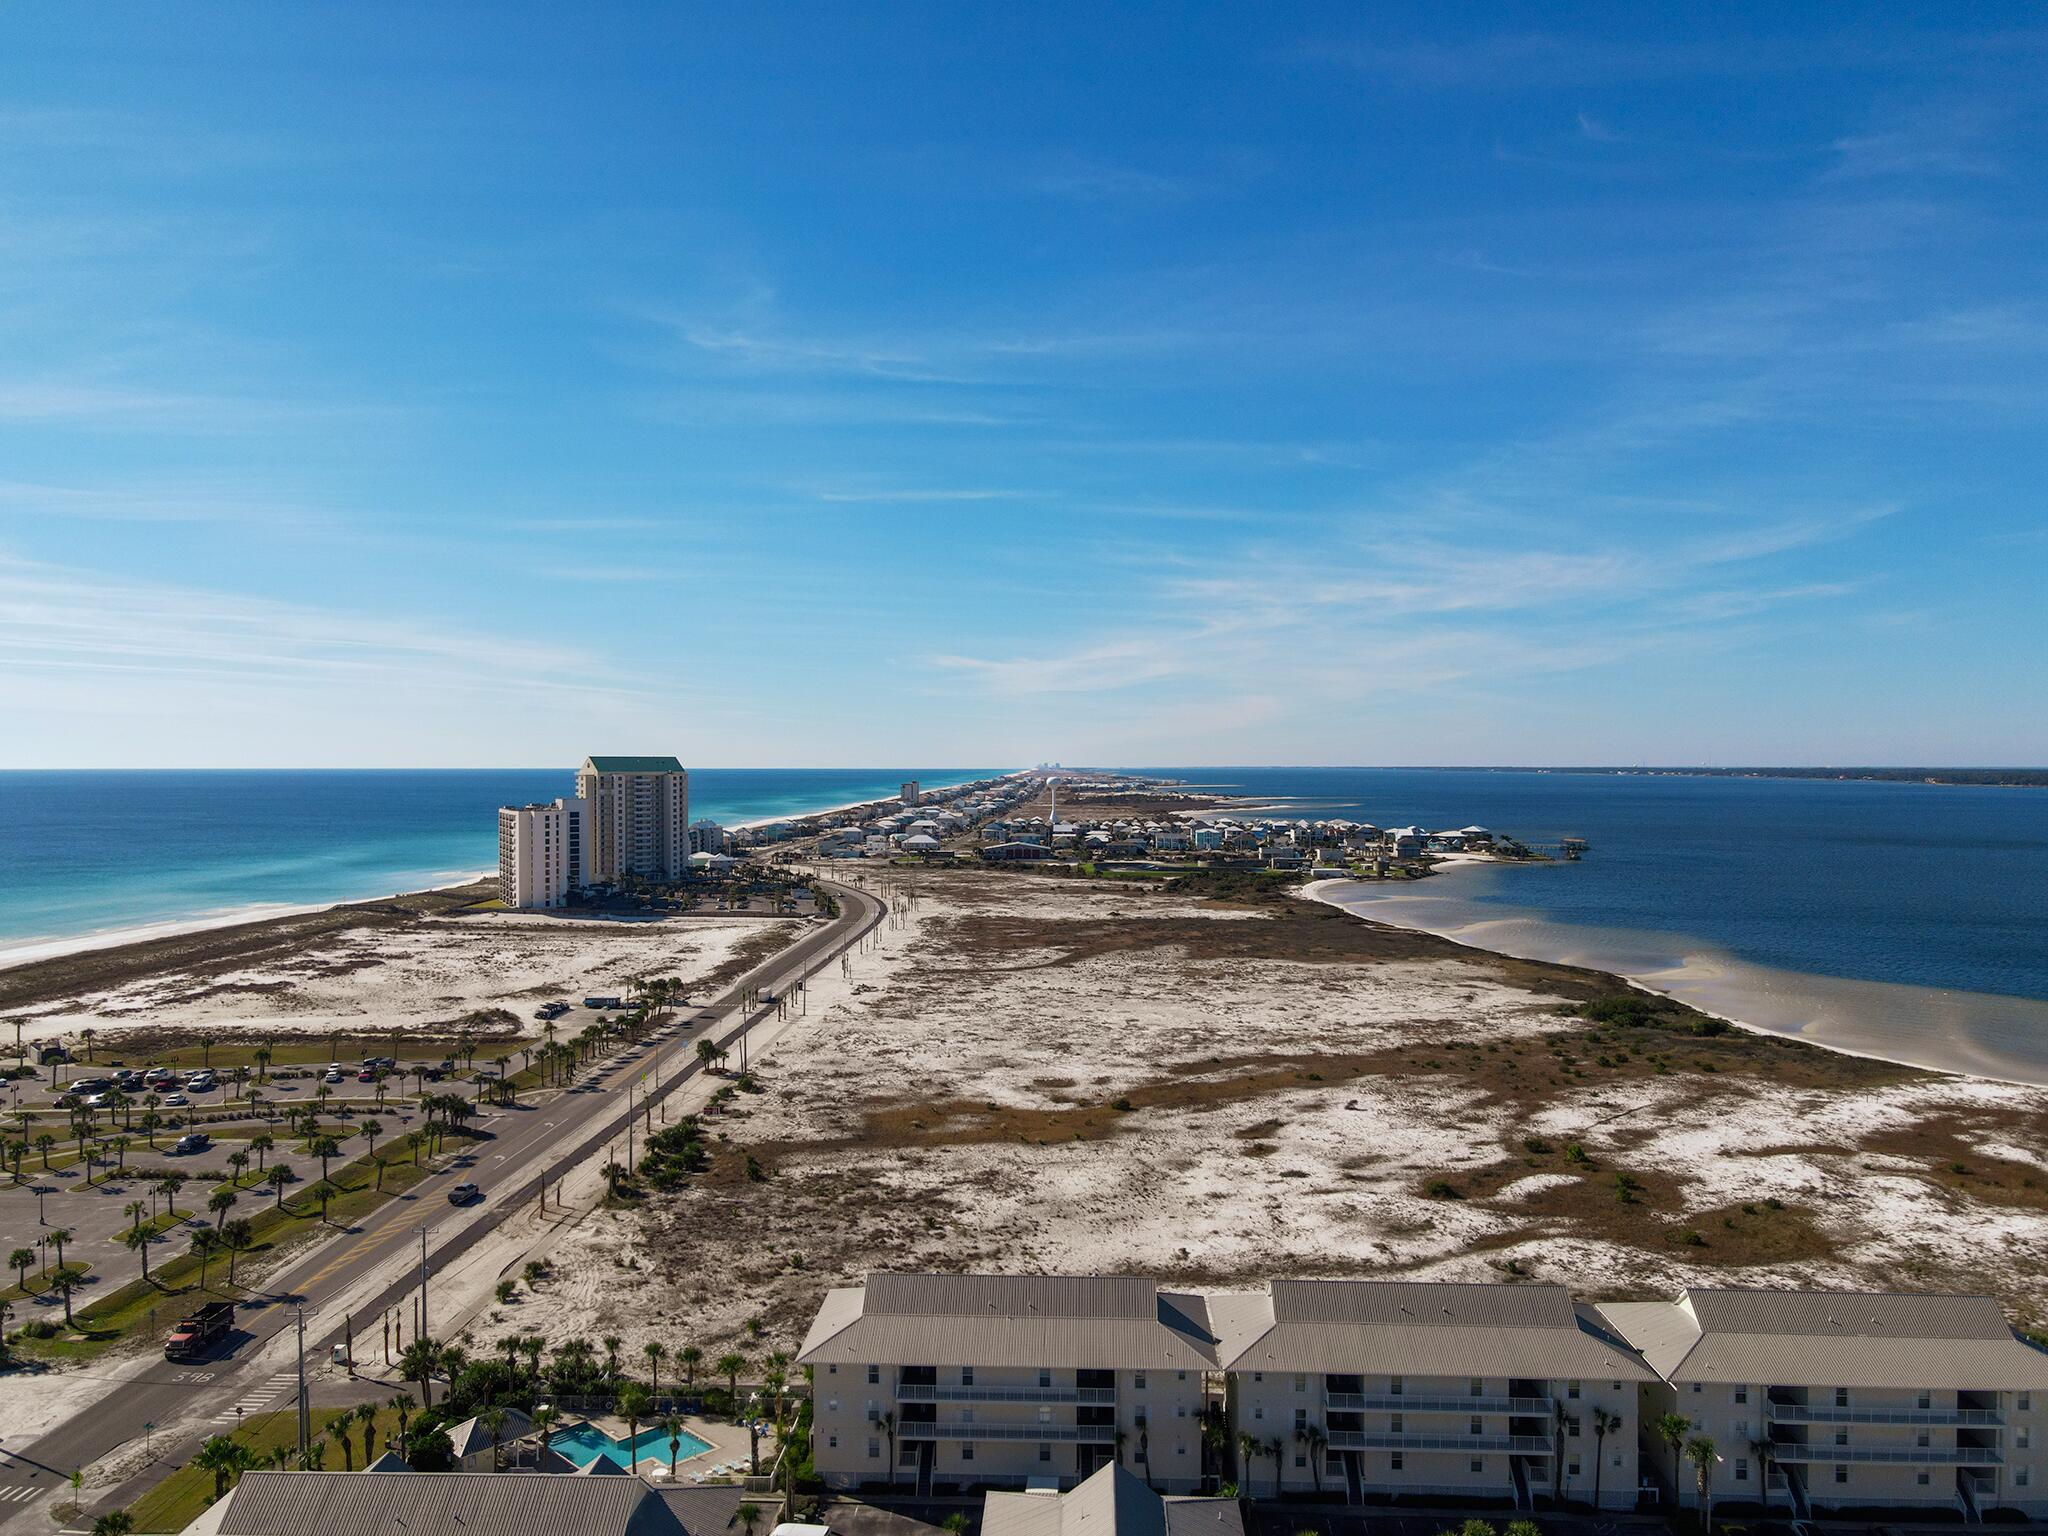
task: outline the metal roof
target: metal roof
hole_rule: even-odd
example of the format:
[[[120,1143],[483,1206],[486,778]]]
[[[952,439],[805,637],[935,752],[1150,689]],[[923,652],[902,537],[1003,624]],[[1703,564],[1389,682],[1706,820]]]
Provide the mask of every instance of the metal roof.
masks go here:
[[[982,1536],[1243,1536],[1241,1509],[1235,1498],[1163,1498],[1119,1463],[1110,1463],[1097,1470],[1073,1489],[1062,1494],[992,1491],[985,1495]]]
[[[876,1274],[862,1287],[830,1291],[797,1357],[801,1363],[1062,1366],[1109,1369],[1211,1369],[1218,1359],[1204,1298],[1159,1290],[1156,1280],[1140,1277],[949,1276]]]
[[[1275,1281],[1267,1292],[1212,1299],[1212,1315],[1222,1340],[1219,1352],[1225,1370],[1464,1377],[1516,1377],[1648,1381],[1654,1374],[1636,1350],[1558,1286],[1351,1281]]]
[[[342,1472],[251,1471],[192,1528],[216,1536],[366,1536],[403,1532],[405,1536],[529,1536],[536,1531],[572,1532],[582,1536],[708,1536],[723,1532],[740,1495],[739,1490],[656,1490],[638,1477],[594,1478],[521,1474],[392,1472],[369,1477]],[[691,1500],[694,1493],[724,1493],[723,1500]]]
[[[601,773],[679,773],[685,771],[675,756],[591,756],[586,761],[586,767]]]
[[[1995,1300],[1980,1296],[1688,1288],[1676,1302],[1608,1303],[1596,1309],[1669,1381],[1827,1386],[1900,1390],[2048,1390],[2048,1354],[2015,1334]]]

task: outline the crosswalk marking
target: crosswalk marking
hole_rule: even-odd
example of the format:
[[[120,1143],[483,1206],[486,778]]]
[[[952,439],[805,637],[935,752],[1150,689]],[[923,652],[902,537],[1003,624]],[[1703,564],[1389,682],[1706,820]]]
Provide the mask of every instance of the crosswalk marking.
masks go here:
[[[16,1486],[18,1487],[0,1487],[0,1502],[17,1503],[27,1502],[42,1491],[34,1487]]]
[[[212,1422],[222,1424],[234,1422],[244,1416],[266,1408],[288,1389],[296,1386],[296,1374],[290,1370],[273,1374],[260,1386],[246,1391],[226,1408],[212,1417]]]

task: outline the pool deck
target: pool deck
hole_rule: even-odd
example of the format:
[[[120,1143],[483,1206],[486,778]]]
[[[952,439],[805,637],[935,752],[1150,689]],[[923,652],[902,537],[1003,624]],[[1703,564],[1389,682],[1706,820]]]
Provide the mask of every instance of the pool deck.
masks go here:
[[[714,1466],[735,1461],[742,1463],[742,1476],[749,1455],[750,1439],[745,1425],[684,1415],[681,1422],[685,1431],[708,1444],[709,1448],[691,1457],[679,1457],[676,1464],[676,1482],[688,1486],[696,1476],[707,1475]],[[610,1415],[599,1415],[589,1421],[621,1444],[626,1440],[628,1426],[623,1419]],[[659,1453],[644,1456],[636,1470],[649,1471],[656,1465],[666,1475],[668,1463],[665,1443]],[[761,1441],[763,1471],[770,1466],[773,1454],[773,1438],[764,1434]],[[643,1435],[651,1426],[643,1421],[639,1429]]]

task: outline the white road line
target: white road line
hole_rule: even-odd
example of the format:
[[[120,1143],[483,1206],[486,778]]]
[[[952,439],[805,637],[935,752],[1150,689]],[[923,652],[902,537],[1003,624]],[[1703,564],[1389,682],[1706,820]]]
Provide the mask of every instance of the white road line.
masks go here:
[[[8,1487],[0,1489],[0,1501],[19,1503],[29,1501],[41,1491],[33,1487]]]

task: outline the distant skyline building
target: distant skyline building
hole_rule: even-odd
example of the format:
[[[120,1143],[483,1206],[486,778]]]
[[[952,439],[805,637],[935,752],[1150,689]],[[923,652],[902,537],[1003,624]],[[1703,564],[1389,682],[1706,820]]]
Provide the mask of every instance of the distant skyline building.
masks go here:
[[[577,795],[590,804],[592,828],[589,881],[607,885],[628,876],[649,879],[678,879],[687,873],[690,853],[688,775],[674,756],[593,756],[586,759],[577,776]]]
[[[922,795],[919,781],[915,780],[904,781],[901,787],[900,796],[901,803],[906,806],[916,806],[921,804]]]
[[[691,825],[688,835],[689,852],[696,853],[724,854],[729,852],[730,838],[727,829],[713,819],[703,818]]]
[[[501,807],[499,814],[500,887],[502,900],[510,907],[527,910],[556,908],[565,905],[570,891],[589,882],[590,819],[588,802],[581,798],[568,798],[546,803]]]

